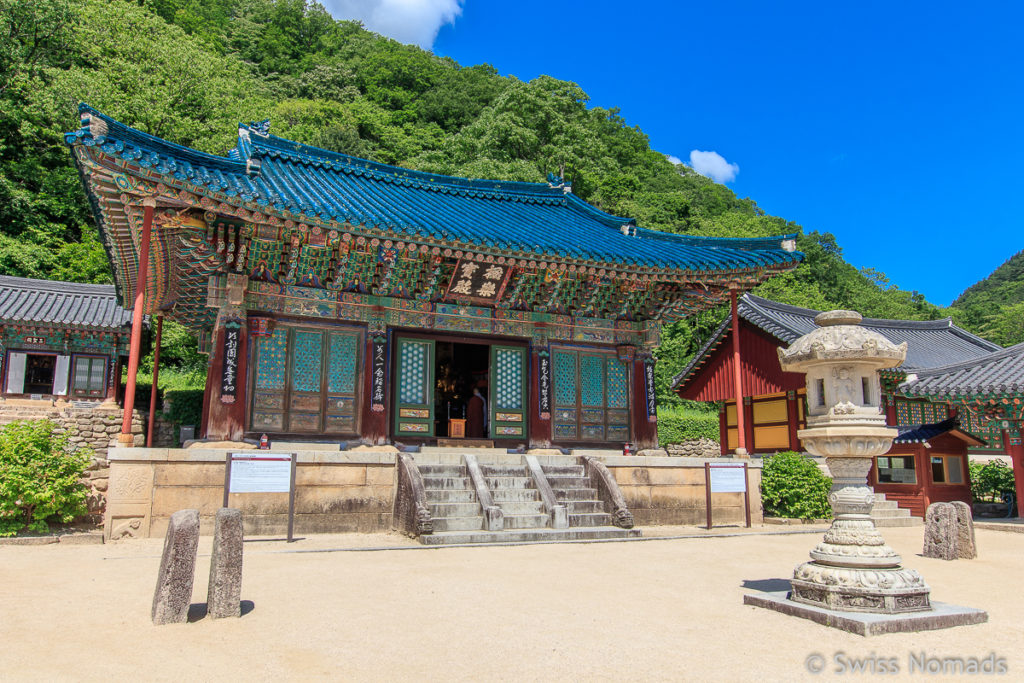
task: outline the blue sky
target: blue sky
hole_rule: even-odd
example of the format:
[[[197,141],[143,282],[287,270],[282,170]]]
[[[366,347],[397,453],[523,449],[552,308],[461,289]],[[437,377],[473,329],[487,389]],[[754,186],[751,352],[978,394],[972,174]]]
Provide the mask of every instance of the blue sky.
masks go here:
[[[501,73],[528,80],[544,73],[580,84],[595,105],[619,107],[626,120],[649,134],[652,148],[688,161],[692,150],[715,152],[740,170],[728,184],[738,195],[752,198],[768,212],[836,236],[849,263],[883,271],[899,288],[921,291],[932,302],[943,306],[1024,247],[1021,213],[1015,203],[1021,194],[1024,109],[1023,4],[1010,2],[859,2],[855,3],[737,2],[555,2],[464,0],[329,0],[326,4],[338,18],[362,18],[368,27],[407,42],[416,42],[465,65],[489,62]]]

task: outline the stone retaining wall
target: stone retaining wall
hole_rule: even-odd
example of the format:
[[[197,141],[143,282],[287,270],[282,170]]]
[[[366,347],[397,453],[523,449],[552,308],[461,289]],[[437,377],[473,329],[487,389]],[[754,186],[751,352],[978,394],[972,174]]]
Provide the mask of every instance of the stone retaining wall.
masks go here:
[[[713,458],[718,458],[721,454],[721,448],[719,442],[706,438],[698,438],[667,445],[666,450],[669,456],[680,457]]]
[[[214,514],[222,506],[226,451],[222,449],[165,449],[119,448],[110,450],[111,479],[104,534],[110,540],[164,535],[170,515],[180,509],[199,508],[203,534],[212,533]],[[390,531],[395,479],[395,453],[370,451],[356,452],[298,451],[296,475],[295,534]],[[601,458],[616,478],[638,525],[700,525],[705,524],[704,460],[673,457],[610,456]],[[228,505],[242,510],[246,534],[275,535],[286,532],[288,494],[269,494],[232,494]],[[713,499],[714,525],[744,524],[743,494],[715,493]],[[762,523],[759,489],[760,470],[753,466],[748,470],[753,524]],[[490,457],[518,463],[521,455]]]

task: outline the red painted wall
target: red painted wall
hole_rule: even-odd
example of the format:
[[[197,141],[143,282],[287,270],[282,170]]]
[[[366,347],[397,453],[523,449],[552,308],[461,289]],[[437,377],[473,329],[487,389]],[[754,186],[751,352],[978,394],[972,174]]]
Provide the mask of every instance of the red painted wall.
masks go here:
[[[741,319],[740,326],[741,371],[744,396],[754,396],[804,388],[804,378],[803,374],[783,372],[779,364],[777,350],[782,343]],[[710,357],[698,371],[678,392],[682,398],[699,401],[720,401],[735,398],[733,374],[732,345],[732,334],[730,330],[712,353]]]

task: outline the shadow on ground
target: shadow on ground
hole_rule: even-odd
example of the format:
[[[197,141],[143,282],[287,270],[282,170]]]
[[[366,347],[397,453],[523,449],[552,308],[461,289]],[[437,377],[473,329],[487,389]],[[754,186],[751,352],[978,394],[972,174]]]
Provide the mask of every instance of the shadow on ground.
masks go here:
[[[208,615],[208,603],[194,603],[189,606],[187,619],[188,623],[193,623],[201,620]],[[243,600],[240,602],[241,616],[245,616],[254,610],[254,602],[249,600]]]
[[[788,591],[792,588],[789,579],[771,578],[773,579],[747,580],[743,580],[741,584],[743,588],[747,588],[763,592],[771,592]]]

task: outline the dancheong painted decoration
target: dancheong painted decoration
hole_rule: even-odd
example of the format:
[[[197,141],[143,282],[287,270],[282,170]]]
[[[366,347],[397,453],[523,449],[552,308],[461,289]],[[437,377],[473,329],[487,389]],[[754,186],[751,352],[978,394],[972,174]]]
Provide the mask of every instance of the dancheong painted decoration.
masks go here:
[[[711,238],[668,234],[641,228],[632,220],[607,214],[579,199],[560,177],[541,183],[476,180],[434,175],[338,154],[272,136],[267,123],[240,125],[237,146],[224,156],[206,154],[132,129],[82,104],[80,129],[66,135],[111,261],[120,302],[129,309],[141,293],[139,314],[160,314],[188,326],[212,354],[202,428],[206,437],[231,439],[266,433],[373,442],[471,438],[539,446],[585,443],[654,445],[657,416],[647,374],[662,325],[719,303],[800,262],[793,235],[759,239]]]

